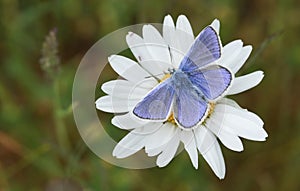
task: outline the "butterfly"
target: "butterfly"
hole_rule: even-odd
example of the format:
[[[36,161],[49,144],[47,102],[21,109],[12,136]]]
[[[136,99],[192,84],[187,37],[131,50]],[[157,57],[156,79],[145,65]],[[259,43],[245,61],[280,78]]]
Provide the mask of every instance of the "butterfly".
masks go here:
[[[208,115],[210,107],[209,103],[216,100],[224,95],[226,91],[230,86],[234,75],[226,68],[215,63],[221,56],[221,45],[219,37],[215,30],[210,26],[208,26],[201,31],[182,60],[177,70],[173,69],[169,69],[171,77],[170,77],[160,83],[145,96],[133,109],[133,114],[142,119],[145,119],[157,121],[166,121],[172,113],[177,124],[184,129],[192,129],[204,121]]]

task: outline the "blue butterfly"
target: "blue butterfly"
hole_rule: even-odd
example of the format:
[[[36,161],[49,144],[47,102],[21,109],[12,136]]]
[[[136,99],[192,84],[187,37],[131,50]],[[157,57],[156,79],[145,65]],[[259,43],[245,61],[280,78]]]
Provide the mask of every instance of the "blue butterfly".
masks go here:
[[[209,26],[202,30],[181,62],[178,69],[170,70],[171,77],[160,83],[143,98],[143,100],[138,103],[133,110],[133,113],[140,118],[144,119],[160,121],[166,121],[171,114],[172,113],[177,124],[184,129],[191,129],[203,122],[209,112],[209,102],[214,101],[223,96],[226,91],[232,82],[233,76],[231,72],[223,66],[218,65],[214,62],[221,57],[221,45],[217,32],[210,26]]]

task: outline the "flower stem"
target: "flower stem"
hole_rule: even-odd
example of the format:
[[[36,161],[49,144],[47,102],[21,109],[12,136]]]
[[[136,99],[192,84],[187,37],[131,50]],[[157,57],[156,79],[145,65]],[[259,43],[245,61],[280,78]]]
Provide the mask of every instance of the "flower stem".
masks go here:
[[[61,104],[60,97],[59,81],[59,77],[58,77],[54,79],[53,84],[54,98],[53,96],[54,108],[54,117],[55,125],[57,140],[59,145],[63,150],[64,151],[69,151],[70,149],[70,143],[66,127],[63,120],[63,115],[60,115],[63,113],[63,109]]]

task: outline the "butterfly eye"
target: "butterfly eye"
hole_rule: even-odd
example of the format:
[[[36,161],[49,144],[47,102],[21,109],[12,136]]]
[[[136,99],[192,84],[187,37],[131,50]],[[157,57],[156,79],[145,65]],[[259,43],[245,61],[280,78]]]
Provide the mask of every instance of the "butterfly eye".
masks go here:
[[[169,68],[168,71],[171,75],[172,74],[176,72],[176,69],[174,68]]]

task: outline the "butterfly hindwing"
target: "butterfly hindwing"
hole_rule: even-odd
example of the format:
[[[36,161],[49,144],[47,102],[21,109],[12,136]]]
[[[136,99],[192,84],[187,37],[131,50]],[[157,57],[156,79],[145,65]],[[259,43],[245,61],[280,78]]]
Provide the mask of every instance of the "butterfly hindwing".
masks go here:
[[[198,36],[196,38],[193,44],[181,62],[179,69],[186,72],[195,70],[206,65],[215,61],[220,58],[221,54],[221,46],[218,34],[216,32],[211,26],[207,26],[206,28],[202,30]]]
[[[212,65],[199,70],[201,69],[192,71],[194,72],[189,72],[188,75],[189,80],[191,81],[193,85],[197,87],[204,95],[208,100],[214,100],[222,96],[224,93],[229,87],[232,81],[233,76],[231,72],[227,69],[221,66],[217,65]]]
[[[178,124],[182,127],[188,129],[192,128],[198,124],[203,120],[207,113],[208,108],[208,104],[199,91],[195,88],[193,86],[185,74],[173,74],[176,75],[174,83],[177,85],[174,85],[175,89],[175,97],[173,106],[174,108],[173,110],[175,119]]]
[[[174,89],[173,87],[170,79],[167,79],[154,88],[151,92],[149,92],[143,100],[139,102],[135,108],[133,109],[133,113],[137,116],[143,119],[158,120],[163,120],[167,119],[170,113],[171,107],[173,101],[174,93]]]

